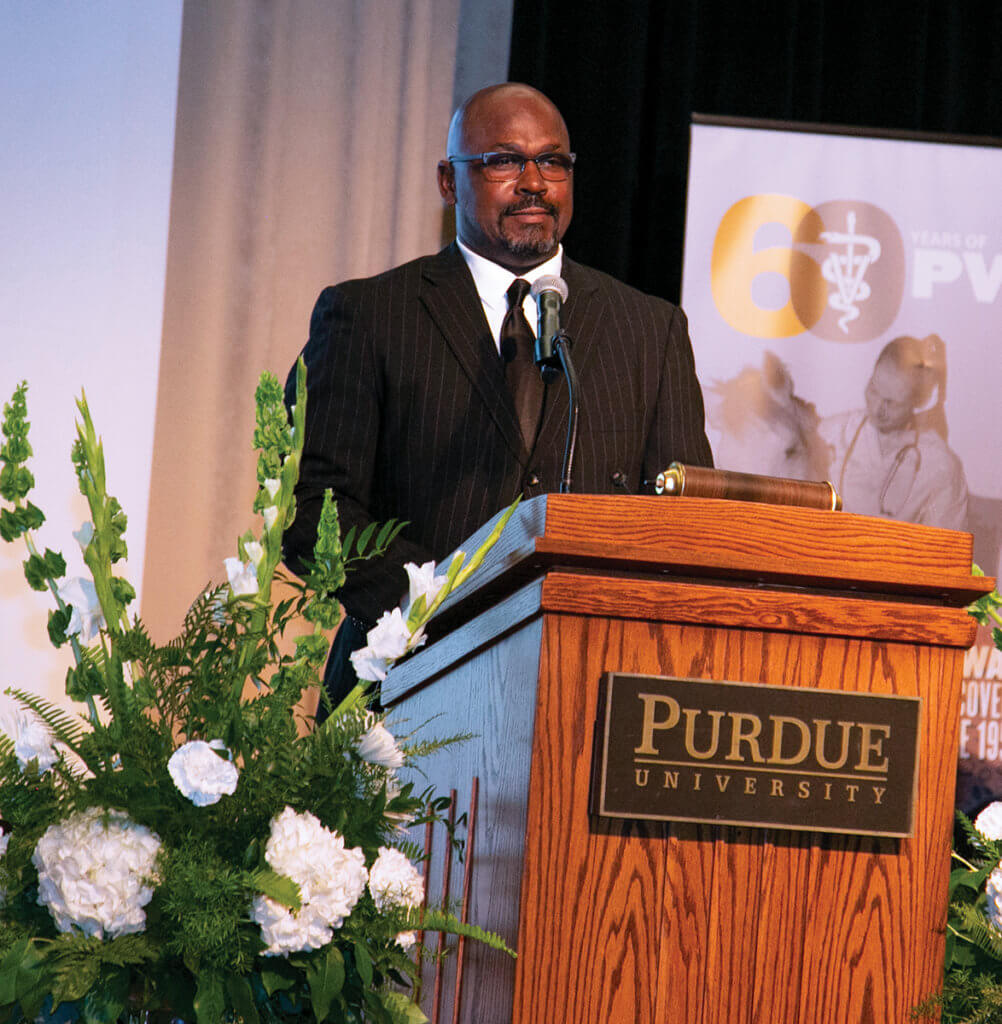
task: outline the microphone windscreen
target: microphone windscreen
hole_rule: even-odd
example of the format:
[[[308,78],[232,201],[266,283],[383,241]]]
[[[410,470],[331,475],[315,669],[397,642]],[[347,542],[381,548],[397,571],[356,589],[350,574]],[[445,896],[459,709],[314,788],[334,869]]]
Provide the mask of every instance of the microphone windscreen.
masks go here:
[[[531,285],[531,294],[534,299],[541,294],[545,292],[556,292],[559,296],[562,302],[566,301],[568,296],[568,288],[566,283],[561,277],[554,275],[547,275],[539,278]]]

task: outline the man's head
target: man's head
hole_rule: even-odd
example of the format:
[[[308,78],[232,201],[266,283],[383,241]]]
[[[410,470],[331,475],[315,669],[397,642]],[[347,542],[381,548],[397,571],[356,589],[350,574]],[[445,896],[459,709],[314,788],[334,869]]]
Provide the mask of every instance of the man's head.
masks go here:
[[[905,336],[893,339],[882,349],[865,390],[865,401],[868,415],[879,433],[891,433],[906,429],[911,425],[916,412],[929,404],[937,390],[938,376],[933,342],[943,345],[937,336],[931,335],[924,339]]]
[[[507,83],[482,89],[469,98],[454,114],[448,136],[448,158],[438,164],[438,185],[445,202],[456,207],[457,234],[473,251],[517,273],[533,267],[554,255],[572,216],[572,173],[561,180],[553,180],[554,169],[547,169],[545,178],[536,162],[526,161],[523,171],[510,180],[490,180],[497,175],[478,161],[459,161],[450,159],[499,151],[525,157],[570,155],[568,131],[559,111],[543,94],[525,84]]]

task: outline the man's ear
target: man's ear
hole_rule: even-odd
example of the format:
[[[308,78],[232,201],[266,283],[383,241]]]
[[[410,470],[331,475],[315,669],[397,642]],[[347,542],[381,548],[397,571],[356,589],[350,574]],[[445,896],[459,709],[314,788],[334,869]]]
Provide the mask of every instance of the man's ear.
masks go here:
[[[454,166],[447,160],[441,160],[437,166],[437,176],[439,191],[445,203],[450,206],[456,205],[455,183]]]

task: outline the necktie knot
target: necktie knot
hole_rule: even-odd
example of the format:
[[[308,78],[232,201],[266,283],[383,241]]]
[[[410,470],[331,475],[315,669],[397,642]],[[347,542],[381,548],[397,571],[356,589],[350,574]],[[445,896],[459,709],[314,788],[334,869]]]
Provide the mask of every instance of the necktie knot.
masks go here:
[[[526,297],[531,289],[531,285],[527,280],[520,278],[515,278],[509,287],[506,294],[508,301],[509,309],[513,309],[517,307],[521,307]]]
[[[531,287],[529,282],[521,278],[516,278],[507,289],[508,309],[500,332],[500,352],[505,364],[505,371],[526,447],[532,451],[542,411],[544,387],[534,360],[535,336],[525,315],[522,305]]]

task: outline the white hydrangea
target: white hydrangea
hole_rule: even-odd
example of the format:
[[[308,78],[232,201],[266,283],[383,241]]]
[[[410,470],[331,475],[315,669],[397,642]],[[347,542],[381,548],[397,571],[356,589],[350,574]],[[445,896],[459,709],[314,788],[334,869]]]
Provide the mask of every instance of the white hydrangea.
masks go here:
[[[389,907],[410,908],[420,906],[424,897],[424,884],[419,872],[403,853],[393,848],[380,847],[378,856],[369,873],[369,888],[378,909],[383,910]],[[416,942],[416,934],[411,930],[396,935],[396,942],[405,950],[409,950]]]
[[[75,928],[100,939],[144,931],[146,922],[144,907],[151,901],[156,880],[155,863],[161,844],[160,838],[146,827],[134,823],[122,812],[90,808],[48,828],[37,844],[32,859],[39,873],[38,903],[48,908],[60,932],[68,932]]]
[[[383,910],[389,907],[412,908],[420,905],[424,896],[424,888],[423,881],[417,869],[403,853],[391,847],[380,847],[378,856],[369,873],[369,888],[378,909]]]
[[[1002,861],[991,873],[986,883],[987,904],[986,908],[989,919],[996,929],[1002,929]]]
[[[392,733],[369,712],[367,718],[368,730],[358,739],[357,748],[360,757],[367,762],[395,770],[403,766],[405,758]]]
[[[168,771],[175,785],[185,797],[197,806],[202,807],[214,804],[224,795],[230,795],[235,791],[239,776],[238,768],[228,759],[228,752],[222,740],[207,742],[199,740],[191,741],[178,748],[168,761]]]
[[[1002,840],[1002,801],[995,801],[982,810],[974,820],[974,829],[988,840]]]
[[[364,891],[368,877],[361,848],[346,848],[342,835],[324,827],[316,817],[308,812],[298,813],[288,806],[272,822],[265,854],[266,861],[277,873],[293,880],[300,888],[301,908],[296,912],[263,895],[255,897],[250,916],[262,928],[262,937],[267,944],[264,955],[283,955],[322,947],[332,939],[334,930],[341,927]]]
[[[33,712],[23,708],[3,716],[2,729],[14,741],[14,751],[22,772],[33,759],[37,761],[39,774],[43,775],[55,765],[59,757],[59,753],[55,747],[53,735],[44,721]]]

